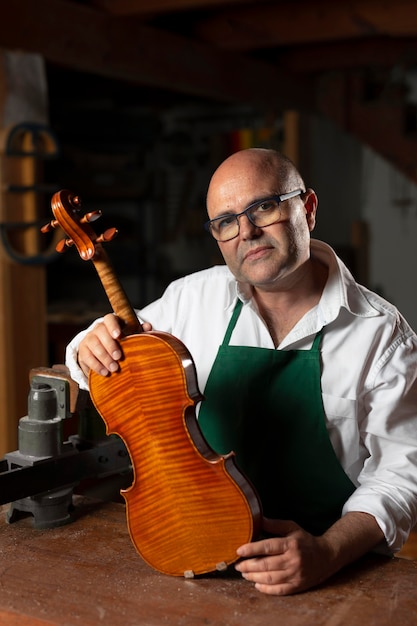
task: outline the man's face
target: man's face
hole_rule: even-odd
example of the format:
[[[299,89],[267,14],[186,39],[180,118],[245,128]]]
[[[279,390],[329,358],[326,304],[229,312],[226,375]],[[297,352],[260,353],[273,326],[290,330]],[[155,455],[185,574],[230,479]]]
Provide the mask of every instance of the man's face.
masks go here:
[[[306,208],[304,196],[299,196],[282,202],[282,221],[263,228],[257,227],[250,223],[246,216],[239,217],[240,231],[238,237],[226,242],[219,242],[219,246],[225,261],[237,279],[264,290],[271,290],[289,287],[297,277],[297,272],[310,257],[310,231],[314,228],[315,218],[315,203],[313,211]],[[270,168],[262,168],[262,164],[244,158],[241,163],[237,162],[234,167],[227,166],[220,169],[212,180],[208,196],[208,210],[210,219],[229,213],[239,213],[246,209],[250,204],[273,195],[292,191],[286,181],[278,181],[275,169],[272,173]]]

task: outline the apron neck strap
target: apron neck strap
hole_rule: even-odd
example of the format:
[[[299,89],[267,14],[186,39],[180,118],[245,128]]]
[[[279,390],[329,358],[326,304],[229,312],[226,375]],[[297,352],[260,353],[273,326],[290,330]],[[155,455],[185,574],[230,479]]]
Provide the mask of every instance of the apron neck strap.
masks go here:
[[[311,349],[312,352],[319,352],[323,329],[322,329],[316,333]]]
[[[222,344],[224,346],[228,346],[230,342],[231,336],[235,327],[243,305],[242,301],[238,298],[234,308],[233,313],[227,328]],[[320,345],[322,337],[322,329],[316,333],[311,349],[312,352],[318,352],[320,348]]]
[[[238,298],[235,306],[233,312],[232,316],[227,328],[222,344],[224,346],[228,346],[234,329],[241,311],[243,302]]]

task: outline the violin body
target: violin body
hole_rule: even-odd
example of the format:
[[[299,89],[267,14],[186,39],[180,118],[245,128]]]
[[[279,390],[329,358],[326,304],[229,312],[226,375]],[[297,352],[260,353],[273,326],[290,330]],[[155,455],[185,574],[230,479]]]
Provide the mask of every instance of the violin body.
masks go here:
[[[153,332],[125,337],[121,342],[124,357],[120,364],[120,371],[105,378],[94,372],[90,373],[90,393],[94,404],[106,423],[108,434],[116,433],[123,439],[134,462],[134,483],[122,493],[126,501],[128,525],[132,541],[142,558],[158,571],[171,575],[188,576],[202,574],[224,568],[237,560],[236,549],[242,544],[251,541],[256,531],[252,509],[257,502],[244,480],[238,485],[232,476],[240,476],[232,456],[224,457],[217,455],[208,447],[195,421],[194,406],[201,397],[197,387],[193,363],[184,345],[169,334]]]
[[[239,546],[256,538],[261,528],[261,505],[255,490],[236,465],[233,452],[225,456],[218,455],[209,447],[202,434],[196,418],[195,407],[202,397],[198,389],[195,367],[190,354],[182,342],[168,333],[144,331],[115,274],[102,244],[111,240],[117,233],[116,229],[109,229],[98,238],[89,223],[100,216],[99,210],[80,217],[80,198],[66,189],[53,195],[51,205],[55,219],[41,230],[45,232],[59,225],[69,238],[57,244],[58,252],[75,245],[82,259],[93,261],[114,312],[121,321],[124,335],[120,342],[123,354],[118,371],[105,377],[91,371],[89,377],[90,395],[95,406],[105,423],[108,434],[116,434],[122,438],[130,454],[134,474],[133,485],[121,492],[126,502],[128,526],[131,539],[138,552],[147,563],[159,571],[170,575],[191,577],[224,569],[239,558],[235,552]]]

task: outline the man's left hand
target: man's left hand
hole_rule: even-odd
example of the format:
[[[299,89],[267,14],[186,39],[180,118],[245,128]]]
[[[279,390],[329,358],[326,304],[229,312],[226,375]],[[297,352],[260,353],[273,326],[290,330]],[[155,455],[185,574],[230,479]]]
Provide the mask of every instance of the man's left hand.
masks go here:
[[[270,520],[264,519],[263,530],[280,536],[246,544],[240,547],[237,552],[244,560],[240,561],[235,567],[242,575],[247,580],[255,583],[255,587],[260,591],[268,594],[281,595],[286,595],[300,592],[318,584],[327,578],[332,572],[329,566],[329,556],[325,541],[320,537],[316,537],[306,532],[293,521]]]
[[[363,512],[349,512],[337,521],[321,536],[314,536],[304,530],[293,521],[263,519],[263,530],[273,537],[243,545],[236,551],[242,559],[234,566],[246,580],[254,582],[257,589],[267,594],[286,595],[304,591],[321,583],[343,567],[357,559],[384,541],[383,533],[373,516]]]

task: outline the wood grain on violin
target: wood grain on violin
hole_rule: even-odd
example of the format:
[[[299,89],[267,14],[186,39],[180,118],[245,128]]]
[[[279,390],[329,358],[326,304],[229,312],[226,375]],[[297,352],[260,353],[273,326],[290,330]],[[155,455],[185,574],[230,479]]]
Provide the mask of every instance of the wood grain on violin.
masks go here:
[[[90,394],[98,411],[105,421],[108,433],[115,433],[123,439],[130,453],[134,474],[133,484],[122,493],[126,502],[128,526],[132,541],[142,558],[157,570],[170,575],[193,576],[223,569],[237,560],[236,549],[242,544],[253,540],[260,531],[261,507],[255,490],[236,466],[234,455],[220,456],[208,446],[197,423],[195,408],[202,397],[198,389],[195,367],[188,349],[172,335],[158,331],[144,332],[117,279],[101,243],[111,239],[116,233],[114,228],[97,238],[89,223],[98,216],[98,211],[81,217],[79,197],[64,189],[54,195],[51,204],[55,219],[50,223],[54,227],[59,224],[69,238],[58,249],[63,250],[66,245],[75,245],[82,259],[93,261],[114,312],[124,323],[121,345],[123,355],[118,372],[107,377],[90,372]]]

